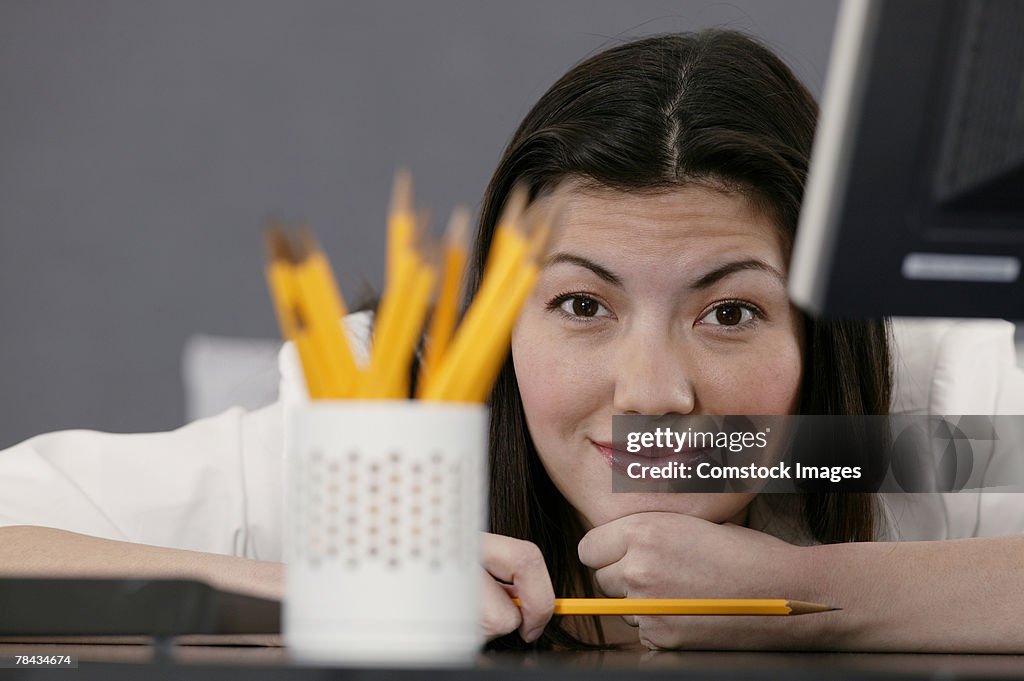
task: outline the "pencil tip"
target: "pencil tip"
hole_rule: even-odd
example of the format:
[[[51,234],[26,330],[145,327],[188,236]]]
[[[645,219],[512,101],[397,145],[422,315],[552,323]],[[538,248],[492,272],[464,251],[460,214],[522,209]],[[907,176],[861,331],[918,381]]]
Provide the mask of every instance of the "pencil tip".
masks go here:
[[[425,207],[421,207],[415,210],[414,219],[414,229],[412,237],[412,247],[421,246],[429,240],[430,234],[430,226],[432,217],[430,209]]]
[[[312,230],[306,225],[302,225],[298,231],[299,240],[298,241],[298,248],[294,250],[296,257],[300,260],[304,260],[321,250],[320,244]]]
[[[444,237],[445,245],[465,248],[468,240],[468,236],[470,219],[470,212],[466,207],[460,204],[455,207],[450,218],[449,223]]]
[[[402,213],[413,213],[413,196],[412,177],[411,173],[408,169],[403,167],[398,169],[394,176],[389,208],[389,214],[394,215]]]
[[[269,222],[264,229],[264,240],[265,248],[268,259],[272,261],[279,260],[286,262],[292,262],[292,248],[286,231],[276,222]]]
[[[831,611],[841,609],[830,605],[797,601],[789,601],[788,604],[792,614],[797,615]]]
[[[507,224],[509,228],[518,230],[522,229],[520,222],[529,202],[529,195],[527,185],[520,183],[513,187],[507,198],[498,222]]]

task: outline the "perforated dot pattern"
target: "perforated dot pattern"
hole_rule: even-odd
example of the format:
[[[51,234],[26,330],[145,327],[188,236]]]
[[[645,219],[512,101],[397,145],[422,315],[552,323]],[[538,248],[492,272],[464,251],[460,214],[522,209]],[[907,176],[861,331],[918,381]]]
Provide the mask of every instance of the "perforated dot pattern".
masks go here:
[[[471,486],[481,484],[478,459],[465,453],[434,450],[411,453],[392,449],[370,455],[352,448],[328,449],[317,447],[293,457],[290,500],[293,539],[291,561],[302,561],[312,568],[326,567],[350,570],[398,570],[416,568],[439,570],[451,565],[462,567],[477,560],[471,553],[483,508]]]

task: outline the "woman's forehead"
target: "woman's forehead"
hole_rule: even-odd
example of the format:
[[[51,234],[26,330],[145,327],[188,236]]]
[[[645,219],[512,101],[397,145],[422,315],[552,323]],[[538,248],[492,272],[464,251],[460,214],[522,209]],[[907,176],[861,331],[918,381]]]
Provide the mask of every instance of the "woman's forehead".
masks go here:
[[[779,232],[775,224],[744,195],[697,186],[691,186],[665,191],[636,193],[600,188],[581,188],[568,185],[555,193],[561,203],[557,228],[552,243],[552,252],[569,249],[608,254],[609,258],[628,253],[669,254],[679,255],[727,251],[734,249],[753,250],[783,266],[784,256]]]

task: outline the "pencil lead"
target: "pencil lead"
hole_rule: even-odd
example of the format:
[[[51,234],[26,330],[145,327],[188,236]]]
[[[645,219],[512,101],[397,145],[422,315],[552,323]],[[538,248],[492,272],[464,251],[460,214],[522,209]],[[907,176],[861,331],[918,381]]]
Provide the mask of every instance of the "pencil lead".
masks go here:
[[[429,267],[435,272],[439,272],[443,267],[444,257],[441,245],[435,241],[431,240],[426,243],[422,244],[418,254],[421,266]]]
[[[431,213],[429,208],[425,207],[421,207],[416,210],[414,224],[414,228],[411,239],[410,247],[414,249],[422,249],[427,242],[431,240],[430,235]]]
[[[468,244],[469,224],[471,219],[469,210],[464,206],[460,204],[453,209],[444,237],[444,246],[450,248],[454,247],[466,250]]]
[[[311,229],[306,225],[302,225],[298,230],[298,241],[299,249],[297,255],[303,261],[315,254],[322,251],[319,242]]]
[[[790,600],[788,601],[788,605],[793,615],[824,612],[839,609],[829,605]]]
[[[520,233],[523,232],[522,222],[523,216],[528,204],[528,188],[523,184],[519,182],[512,190],[509,195],[499,219],[499,224]]]
[[[394,216],[400,214],[411,214],[413,211],[413,189],[411,172],[406,168],[400,168],[395,172],[389,206],[389,216]]]
[[[523,220],[528,230],[529,245],[528,254],[529,259],[539,264],[543,263],[559,230],[565,205],[564,197],[557,194],[550,194],[537,198],[527,209]]]

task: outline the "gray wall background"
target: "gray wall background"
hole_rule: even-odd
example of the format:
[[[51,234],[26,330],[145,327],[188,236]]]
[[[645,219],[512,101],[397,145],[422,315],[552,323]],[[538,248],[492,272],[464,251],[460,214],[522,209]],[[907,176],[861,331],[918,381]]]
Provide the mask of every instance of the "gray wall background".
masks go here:
[[[348,297],[381,282],[384,244],[383,219],[393,170],[404,163],[413,170],[419,197],[442,224],[456,201],[476,208],[490,173],[519,119],[566,68],[603,47],[651,33],[725,26],[758,35],[784,57],[817,96],[821,90],[838,2],[811,0],[479,2],[197,0],[153,1],[0,0],[0,448],[40,432],[80,427],[119,431],[161,430],[181,426],[184,416],[179,355],[192,332],[272,338],[277,332],[263,279],[261,229],[268,216],[308,222],[322,239]]]

